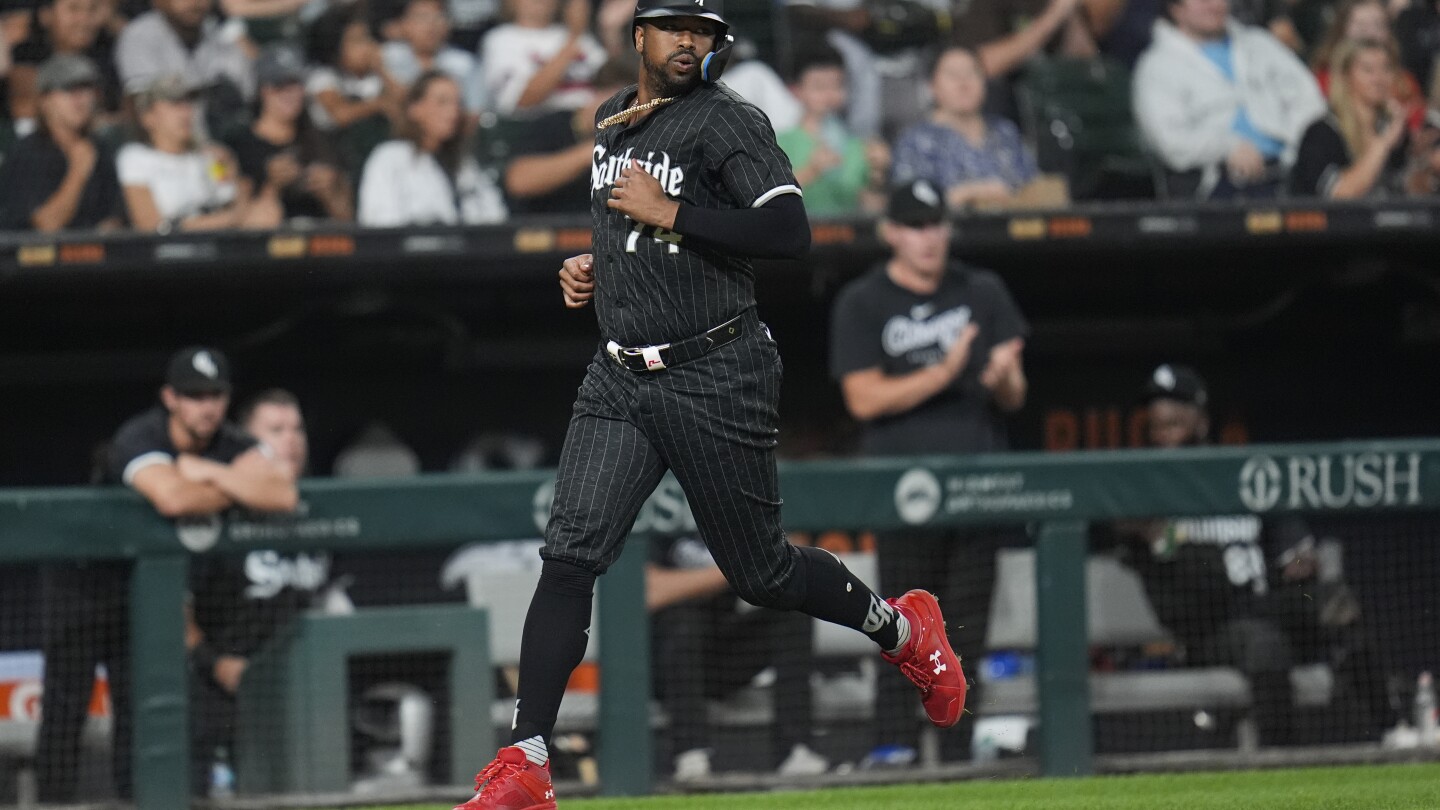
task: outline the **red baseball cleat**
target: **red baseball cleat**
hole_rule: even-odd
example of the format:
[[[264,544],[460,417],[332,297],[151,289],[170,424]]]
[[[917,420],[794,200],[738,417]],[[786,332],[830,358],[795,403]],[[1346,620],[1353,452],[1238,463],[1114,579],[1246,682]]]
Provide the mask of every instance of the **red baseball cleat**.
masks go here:
[[[548,766],[537,766],[530,762],[521,748],[510,746],[499,750],[497,757],[476,776],[476,796],[464,804],[457,806],[453,810],[556,810],[556,803]]]
[[[907,646],[894,656],[881,652],[884,660],[899,667],[902,673],[920,690],[925,710],[934,725],[945,728],[955,725],[963,712],[968,686],[958,657],[954,652],[946,634],[944,622],[937,599],[925,590],[911,590],[900,597],[886,601],[905,616],[912,628]]]

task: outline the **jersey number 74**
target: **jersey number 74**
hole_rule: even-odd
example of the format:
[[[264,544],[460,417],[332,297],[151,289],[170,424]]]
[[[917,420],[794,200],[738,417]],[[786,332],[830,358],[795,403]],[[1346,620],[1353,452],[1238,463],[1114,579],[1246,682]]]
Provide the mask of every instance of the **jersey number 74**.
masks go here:
[[[657,241],[668,243],[668,253],[676,255],[679,251],[679,244],[683,238],[681,234],[655,226],[648,226],[643,223],[636,223],[629,233],[626,244],[626,253],[637,253],[639,239],[645,234],[647,228],[653,228],[652,238]]]

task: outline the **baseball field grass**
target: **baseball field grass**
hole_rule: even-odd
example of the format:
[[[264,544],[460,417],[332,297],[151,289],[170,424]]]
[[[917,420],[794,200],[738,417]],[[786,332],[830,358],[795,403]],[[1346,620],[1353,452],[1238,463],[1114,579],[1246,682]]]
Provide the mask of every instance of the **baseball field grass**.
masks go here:
[[[1440,765],[1425,764],[1107,777],[1066,780],[1033,779],[863,788],[841,788],[818,791],[668,796],[640,799],[561,800],[563,810],[845,810],[1440,810]],[[434,810],[434,806],[414,805],[390,810]]]

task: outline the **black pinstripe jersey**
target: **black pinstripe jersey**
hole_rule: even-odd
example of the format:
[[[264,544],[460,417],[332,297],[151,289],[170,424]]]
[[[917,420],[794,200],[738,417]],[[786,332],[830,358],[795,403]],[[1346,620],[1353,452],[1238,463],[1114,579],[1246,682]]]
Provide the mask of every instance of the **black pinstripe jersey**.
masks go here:
[[[776,143],[774,131],[764,113],[722,84],[702,84],[675,102],[660,107],[634,126],[619,124],[597,131],[592,167],[593,262],[596,285],[594,301],[602,336],[628,346],[656,344],[684,339],[701,333],[755,306],[753,263],[745,256],[704,248],[675,233],[639,224],[606,206],[611,189],[625,162],[631,159],[658,179],[669,197],[700,208],[723,209],[759,207],[780,194],[800,192],[788,159]],[[627,108],[636,96],[637,86],[631,86],[600,105],[596,121]]]

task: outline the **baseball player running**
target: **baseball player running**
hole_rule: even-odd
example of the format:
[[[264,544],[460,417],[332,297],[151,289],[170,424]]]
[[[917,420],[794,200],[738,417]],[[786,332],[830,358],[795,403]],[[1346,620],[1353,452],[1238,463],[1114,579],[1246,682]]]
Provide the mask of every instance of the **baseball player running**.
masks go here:
[[[547,810],[555,807],[547,748],[568,678],[586,649],[595,579],[615,561],[642,505],[669,468],[688,495],[701,536],[736,593],[755,606],[794,610],[861,631],[919,688],[930,720],[943,728],[957,723],[964,706],[966,682],[934,596],[917,590],[883,601],[827,551],[789,545],[782,529],[775,459],[781,365],[776,344],[755,313],[753,258],[800,258],[808,251],[810,232],[799,188],[765,114],[717,81],[729,54],[730,39],[719,0],[639,0],[634,18],[633,42],[641,57],[639,81],[605,102],[597,112],[592,178],[593,253],[567,259],[559,273],[565,304],[576,309],[594,301],[603,340],[580,388],[562,453],[540,577],[523,630],[519,685],[510,745],[479,773],[467,810]]]

